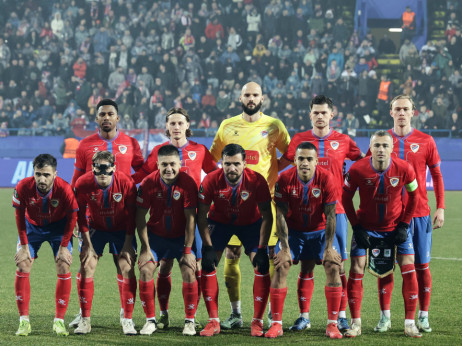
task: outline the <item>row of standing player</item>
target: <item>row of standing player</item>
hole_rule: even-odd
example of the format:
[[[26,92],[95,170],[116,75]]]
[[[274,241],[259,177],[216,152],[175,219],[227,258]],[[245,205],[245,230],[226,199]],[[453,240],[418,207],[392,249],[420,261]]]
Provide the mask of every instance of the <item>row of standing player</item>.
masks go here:
[[[200,183],[200,168],[207,172],[213,171],[224,146],[228,143],[241,143],[246,150],[247,166],[262,174],[269,183],[271,192],[277,177],[277,172],[293,161],[296,144],[305,141],[313,142],[317,150],[321,166],[328,168],[339,182],[335,188],[341,189],[344,158],[357,159],[361,157],[360,151],[349,138],[329,129],[329,121],[332,117],[332,102],[327,98],[318,95],[312,102],[310,115],[314,129],[305,133],[297,134],[289,146],[289,137],[282,123],[260,112],[262,97],[260,87],[255,83],[248,83],[242,90],[241,98],[243,114],[224,121],[218,132],[211,149],[214,160],[210,160],[209,153],[204,147],[187,140],[189,128],[189,117],[180,109],[172,110],[167,117],[167,130],[172,144],[180,149],[180,159],[184,170]],[[138,172],[133,176],[136,182],[152,170],[157,160],[157,146],[144,165],[135,140],[117,131],[117,104],[108,102],[98,108],[97,120],[100,125],[100,133],[83,140],[79,150],[72,185],[76,182],[80,172],[91,170],[93,153],[104,149],[114,154],[117,171],[130,171],[131,166]],[[415,163],[410,160],[416,168],[420,189],[425,192],[425,174],[421,185],[422,169],[415,164],[430,166],[435,183],[438,209],[435,215],[436,227],[441,226],[444,218],[444,195],[441,176],[438,166],[439,160],[433,140],[410,127],[413,106],[410,98],[396,99],[400,107],[391,107],[391,114],[395,120],[395,127],[391,132],[396,143],[394,151],[408,158],[412,153],[419,154]],[[225,275],[233,311],[229,319],[222,323],[222,328],[240,327],[242,323],[240,312],[239,286],[240,277],[236,255],[238,247],[234,246],[226,253]],[[298,286],[301,316],[291,329],[300,330],[310,327],[309,305],[313,287],[312,275],[314,264],[302,262]],[[170,272],[173,260],[161,260],[158,280],[158,292],[161,311],[159,326],[168,326],[168,297],[170,290]],[[424,263],[417,263],[419,281],[423,286],[419,293],[420,307],[419,323],[425,331],[424,321],[428,324],[429,280],[428,257]],[[136,281],[133,274],[127,273],[125,277],[118,266],[118,279],[122,302],[133,302],[136,289]],[[337,203],[337,237],[344,243],[338,247],[343,258],[346,259],[346,217]],[[348,333],[351,328],[344,328],[346,320],[346,280],[342,266],[340,277],[342,284],[342,296],[339,315],[339,328],[347,329],[347,337],[359,332]],[[16,260],[18,265],[17,286],[17,297],[24,296],[18,290],[28,285],[20,283],[28,281],[25,274],[31,267],[23,269],[24,253],[19,251]],[[381,300],[382,319],[389,317],[389,303],[392,281],[389,276],[387,280],[379,280],[379,286],[386,284],[388,295]],[[93,291],[92,275],[86,274],[85,280],[78,279],[79,291]],[[121,322],[130,325],[132,307],[128,306],[122,311]],[[419,213],[429,216],[426,194],[421,201]],[[219,330],[213,322],[210,328],[202,334],[214,334]],[[262,329],[261,317],[258,313],[252,324]],[[28,316],[20,307],[21,322],[18,333]],[[129,254],[122,251],[118,258],[129,262]],[[276,160],[276,147],[285,154],[281,160]],[[85,267],[92,256],[83,256]],[[196,276],[200,278],[200,265],[196,265]],[[357,312],[352,327],[358,327]],[[350,283],[355,274],[353,266],[350,276]],[[21,239],[21,245],[27,244],[27,239]],[[60,253],[55,253],[59,264]],[[76,322],[83,322],[85,318],[79,318]],[[413,139],[415,135],[420,136],[417,141]],[[57,312],[58,323],[61,316]],[[32,263],[29,256],[26,262]],[[17,299],[19,308],[21,300]]]

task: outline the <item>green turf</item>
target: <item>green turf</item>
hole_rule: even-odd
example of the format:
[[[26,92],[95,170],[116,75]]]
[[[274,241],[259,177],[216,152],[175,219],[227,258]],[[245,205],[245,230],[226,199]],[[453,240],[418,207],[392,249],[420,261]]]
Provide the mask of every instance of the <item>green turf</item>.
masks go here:
[[[184,312],[179,269],[175,267],[172,277],[173,286],[169,310],[173,327],[169,330],[156,332],[150,337],[135,336],[127,337],[123,335],[119,322],[120,303],[112,258],[107,254],[101,259],[95,275],[95,294],[93,302],[91,335],[80,336],[71,334],[66,338],[58,338],[52,334],[52,324],[54,313],[54,295],[56,276],[50,247],[44,243],[31,273],[31,297],[30,312],[32,333],[28,338],[14,336],[18,324],[18,317],[14,293],[14,258],[17,234],[11,202],[12,189],[0,189],[0,223],[1,227],[0,260],[2,264],[0,271],[0,344],[15,344],[48,345],[55,343],[72,345],[83,344],[95,345],[124,344],[153,344],[162,345],[183,343],[196,344],[218,344],[289,343],[320,344],[333,342],[324,337],[326,318],[326,304],[324,294],[324,274],[321,266],[315,269],[315,290],[311,306],[312,330],[292,334],[286,330],[299,315],[296,297],[296,284],[299,267],[293,266],[289,278],[289,289],[284,311],[284,324],[285,334],[276,341],[250,337],[250,323],[252,315],[252,269],[247,258],[242,258],[242,301],[245,324],[240,331],[227,331],[213,338],[185,337],[181,335]],[[363,334],[360,338],[340,341],[349,344],[401,344],[452,345],[462,343],[458,328],[462,323],[462,300],[461,289],[462,265],[460,249],[462,237],[459,227],[462,223],[462,215],[458,205],[462,200],[462,192],[447,192],[446,197],[446,219],[444,229],[434,232],[432,256],[444,258],[459,258],[459,260],[434,259],[432,263],[433,289],[430,319],[433,332],[425,335],[420,341],[403,337],[404,314],[399,269],[395,272],[395,287],[392,300],[392,331],[378,335],[372,331],[379,319],[379,308],[376,287],[376,279],[369,274],[365,274],[362,316],[363,320]],[[222,263],[218,271],[220,293],[220,318],[225,319],[229,313],[229,305],[222,275]],[[78,301],[74,281],[66,321],[66,326],[78,311]],[[134,316],[138,331],[145,322],[144,314],[137,298]],[[198,312],[198,320],[204,324],[208,318],[202,300]],[[78,267],[78,256],[74,255],[72,271],[74,277]],[[430,194],[433,211],[435,198]],[[74,254],[78,253],[74,243]]]

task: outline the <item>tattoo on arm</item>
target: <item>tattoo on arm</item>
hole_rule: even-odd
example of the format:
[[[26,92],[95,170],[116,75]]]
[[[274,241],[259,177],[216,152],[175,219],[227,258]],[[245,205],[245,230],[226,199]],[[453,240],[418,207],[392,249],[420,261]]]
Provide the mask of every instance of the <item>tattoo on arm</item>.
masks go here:
[[[326,226],[325,230],[326,242],[326,248],[331,247],[333,243],[334,235],[335,237],[336,225],[336,204],[331,204],[329,205],[325,205],[324,209],[324,213],[326,217]]]

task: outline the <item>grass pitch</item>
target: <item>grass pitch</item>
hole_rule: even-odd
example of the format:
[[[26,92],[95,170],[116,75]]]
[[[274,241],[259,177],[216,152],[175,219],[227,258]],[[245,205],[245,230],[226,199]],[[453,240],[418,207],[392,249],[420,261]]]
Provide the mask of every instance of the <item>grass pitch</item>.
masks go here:
[[[111,256],[107,253],[102,257],[95,274],[95,291],[92,313],[92,332],[88,335],[74,335],[71,330],[68,338],[59,338],[52,333],[54,310],[54,293],[56,282],[56,273],[50,246],[43,244],[31,273],[31,294],[30,313],[32,333],[29,337],[16,337],[14,334],[18,326],[18,316],[14,292],[14,255],[16,247],[17,233],[11,201],[12,189],[0,189],[0,223],[1,227],[0,260],[2,264],[0,271],[0,344],[17,345],[39,345],[62,344],[72,345],[153,344],[159,345],[186,344],[224,344],[231,345],[254,344],[280,344],[299,343],[316,345],[331,343],[324,335],[327,316],[324,292],[325,275],[321,266],[315,268],[315,289],[311,305],[312,329],[299,333],[288,332],[288,328],[298,316],[298,308],[296,296],[296,285],[299,266],[293,266],[288,280],[289,290],[284,309],[284,335],[276,341],[250,337],[250,323],[253,311],[252,294],[253,272],[248,258],[241,258],[243,315],[245,323],[243,329],[232,331],[224,331],[219,335],[211,338],[185,337],[181,334],[183,326],[184,310],[181,289],[181,274],[176,266],[172,274],[172,291],[169,309],[172,327],[167,331],[157,331],[151,336],[124,336],[119,321],[120,302],[116,281],[115,270]],[[459,228],[462,223],[462,215],[458,205],[462,200],[462,192],[446,192],[446,212],[444,229],[433,232],[433,245],[431,266],[433,281],[430,320],[433,332],[425,335],[419,340],[406,338],[403,334],[404,310],[401,292],[401,279],[399,269],[395,271],[395,286],[392,299],[392,330],[381,335],[372,331],[379,319],[379,308],[375,278],[366,272],[364,280],[364,299],[362,304],[363,336],[353,339],[344,339],[338,342],[347,344],[402,345],[412,344],[439,345],[453,345],[462,343],[458,327],[462,325],[462,256],[460,249],[462,242],[462,233]],[[79,265],[77,245],[74,241],[74,262],[72,266],[73,284],[69,306],[65,321],[67,325],[79,309],[74,277]],[[223,261],[219,264],[218,275],[220,291],[219,312],[221,319],[227,319],[230,310],[223,278]],[[138,330],[143,326],[145,319],[138,296],[133,317]],[[199,321],[205,326],[207,319],[205,305],[201,300],[197,315]],[[430,195],[432,210],[435,210],[432,191]],[[349,264],[347,260],[346,267],[348,273]]]

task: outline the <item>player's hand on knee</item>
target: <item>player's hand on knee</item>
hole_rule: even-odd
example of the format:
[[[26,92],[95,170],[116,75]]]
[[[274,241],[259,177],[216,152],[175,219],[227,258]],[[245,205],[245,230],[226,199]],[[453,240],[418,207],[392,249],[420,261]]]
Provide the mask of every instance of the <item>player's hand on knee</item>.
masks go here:
[[[202,267],[205,272],[213,272],[218,264],[218,258],[215,251],[212,246],[206,246],[204,245],[202,249]]]
[[[136,258],[136,255],[134,250],[132,246],[131,245],[127,247],[124,246],[119,256],[119,259],[123,259],[127,262],[129,266],[133,266]]]
[[[275,270],[277,270],[282,269],[285,264],[288,263],[291,267],[293,263],[291,254],[289,248],[286,249],[282,249],[278,252],[274,258],[274,262]]]
[[[193,270],[194,273],[196,270],[196,259],[194,255],[190,253],[188,254],[183,254],[183,255],[180,259],[179,263],[181,264],[179,265],[185,265]]]
[[[408,236],[407,229],[408,231],[409,226],[410,225],[404,222],[399,222],[399,223],[394,230],[394,241],[396,245],[399,245],[403,243],[407,240]]]
[[[327,248],[329,249],[325,249],[322,262],[323,264],[326,262],[330,262],[340,266],[342,262],[342,260],[341,256],[337,251],[332,248]]]
[[[72,263],[72,255],[68,249],[67,247],[60,246],[60,247],[57,253],[55,261],[56,261],[57,264],[60,261],[70,266]]]
[[[150,249],[142,249],[139,256],[138,262],[138,266],[140,269],[149,262],[156,263],[156,262],[152,253]]]
[[[352,226],[352,227],[356,243],[360,248],[366,249],[371,247],[369,236],[366,229],[364,228],[359,224]]]
[[[264,274],[268,273],[269,269],[269,259],[266,246],[261,248],[258,248],[258,249],[254,257],[252,262],[254,267],[257,268],[258,272],[262,274]]]
[[[29,264],[33,261],[32,260],[28,244],[24,245],[21,245],[21,248],[16,252],[15,257],[14,256],[16,266],[18,266],[21,262],[26,261],[27,261],[27,264]]]

